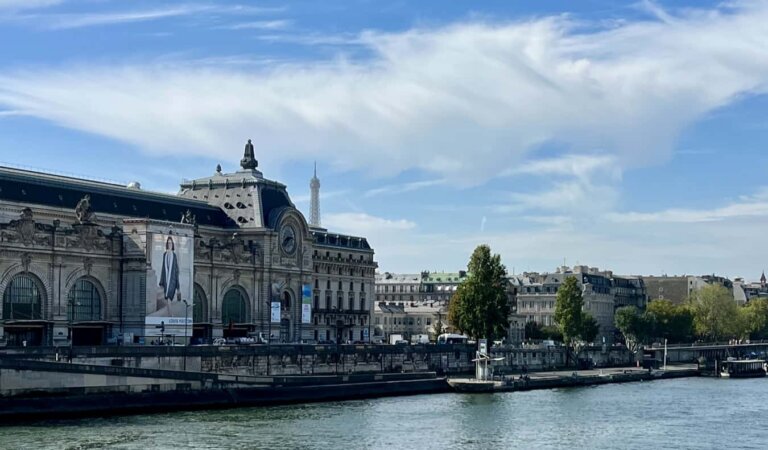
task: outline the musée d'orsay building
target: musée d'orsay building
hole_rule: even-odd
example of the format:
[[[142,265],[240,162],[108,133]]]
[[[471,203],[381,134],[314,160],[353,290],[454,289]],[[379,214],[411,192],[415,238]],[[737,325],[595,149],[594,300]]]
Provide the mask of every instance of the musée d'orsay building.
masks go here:
[[[2,300],[0,343],[10,346],[61,345],[95,345],[117,342],[149,343],[171,335],[180,343],[185,337],[198,338],[272,336],[272,342],[328,342],[369,341],[375,272],[374,253],[365,238],[338,234],[319,227],[318,178],[312,178],[312,226],[290,200],[285,185],[263,178],[249,140],[238,171],[224,174],[219,166],[212,176],[183,182],[176,196],[142,190],[136,182],[125,186],[17,169],[0,167],[0,296]]]

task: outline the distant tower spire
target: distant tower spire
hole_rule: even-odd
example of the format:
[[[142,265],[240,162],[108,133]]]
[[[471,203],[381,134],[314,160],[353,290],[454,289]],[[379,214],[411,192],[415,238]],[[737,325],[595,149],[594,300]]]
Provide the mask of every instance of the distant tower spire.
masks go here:
[[[251,139],[248,139],[246,146],[245,144],[244,156],[240,163],[242,168],[245,170],[254,170],[258,166],[258,162],[255,158],[254,149]]]
[[[321,226],[320,212],[319,197],[320,181],[317,176],[316,163],[315,161],[314,168],[314,174],[310,182],[311,195],[310,206],[310,218],[309,222],[310,226],[319,227]]]
[[[767,281],[765,273],[765,271],[764,270],[760,279],[761,285],[763,287],[767,286],[766,285]]]

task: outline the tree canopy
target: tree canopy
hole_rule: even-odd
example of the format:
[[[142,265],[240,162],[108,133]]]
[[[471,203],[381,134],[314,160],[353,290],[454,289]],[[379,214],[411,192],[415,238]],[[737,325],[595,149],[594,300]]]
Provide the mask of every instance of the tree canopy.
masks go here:
[[[744,316],[738,307],[731,293],[724,287],[720,285],[706,285],[692,294],[690,301],[690,305],[694,320],[694,327],[697,334],[706,339],[714,341],[737,337],[741,337],[743,324],[741,320]]]
[[[554,318],[563,335],[563,340],[566,345],[570,345],[581,336],[582,329],[583,313],[582,309],[584,304],[581,289],[575,277],[571,276],[566,278],[558,290],[556,300]]]
[[[490,344],[496,339],[505,337],[509,324],[509,304],[507,296],[507,272],[505,267],[501,262],[501,257],[497,254],[492,255],[490,247],[486,245],[481,245],[476,248],[471,256],[468,266],[468,276],[458,287],[456,292],[453,296],[449,308],[449,321],[459,330],[476,339],[487,338]]]
[[[652,337],[655,331],[655,317],[647,311],[642,313],[636,306],[624,306],[616,310],[615,317],[615,323],[616,327],[624,337],[627,347],[630,351],[635,352]]]
[[[676,305],[670,301],[665,299],[657,299],[650,302],[645,311],[654,322],[654,326],[650,338],[666,339],[671,343],[690,342],[695,333],[693,323],[694,322],[692,310],[686,305]]]

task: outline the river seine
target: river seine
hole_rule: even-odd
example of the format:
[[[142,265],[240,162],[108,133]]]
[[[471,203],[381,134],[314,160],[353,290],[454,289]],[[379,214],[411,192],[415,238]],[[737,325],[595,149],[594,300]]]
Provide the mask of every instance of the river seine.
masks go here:
[[[628,449],[683,448],[728,448],[763,449],[768,447],[768,379],[735,380],[692,378],[675,380],[487,395],[449,394],[392,398],[266,408],[253,408],[36,423],[32,425],[0,428],[0,449],[83,449],[104,448],[127,449],[271,449],[294,448],[339,449],[377,448],[396,449],[549,448]]]

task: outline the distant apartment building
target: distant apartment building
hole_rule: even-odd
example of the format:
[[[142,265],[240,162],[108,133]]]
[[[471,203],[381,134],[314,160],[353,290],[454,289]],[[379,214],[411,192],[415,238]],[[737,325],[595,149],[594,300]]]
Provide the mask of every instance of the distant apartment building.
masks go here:
[[[432,340],[442,332],[456,331],[448,320],[448,308],[452,297],[460,285],[468,276],[466,271],[450,272],[429,272],[425,271],[418,274],[396,274],[388,272],[377,274],[375,290],[376,300],[373,322],[373,333],[374,339],[388,340],[390,334],[400,334],[406,339],[418,334],[428,334]],[[517,314],[516,295],[519,289],[514,282],[510,282],[508,292],[510,307],[510,321],[507,341],[519,342],[524,339],[525,319]]]
[[[518,285],[517,310],[519,315],[525,317],[526,322],[536,322],[543,326],[552,326],[556,324],[554,318],[557,293],[562,283],[569,277],[575,277],[581,287],[584,300],[584,310],[595,318],[601,329],[597,339],[611,343],[615,337],[614,314],[617,307],[632,305],[641,308],[645,307],[647,296],[643,280],[638,277],[615,276],[611,271],[600,271],[599,269],[585,266],[576,266],[572,268],[560,267],[553,273],[526,273],[515,278]]]
[[[694,276],[689,275],[675,276],[642,276],[650,300],[661,299],[665,299],[670,301],[675,304],[684,304],[694,292],[709,284],[715,284],[723,286],[730,291],[733,291],[734,285],[732,281],[726,278],[714,275]]]
[[[768,281],[764,272],[758,282],[753,282],[749,283],[745,282],[743,278],[738,278],[734,279],[733,286],[734,299],[740,304],[744,304],[756,298],[768,298]]]

